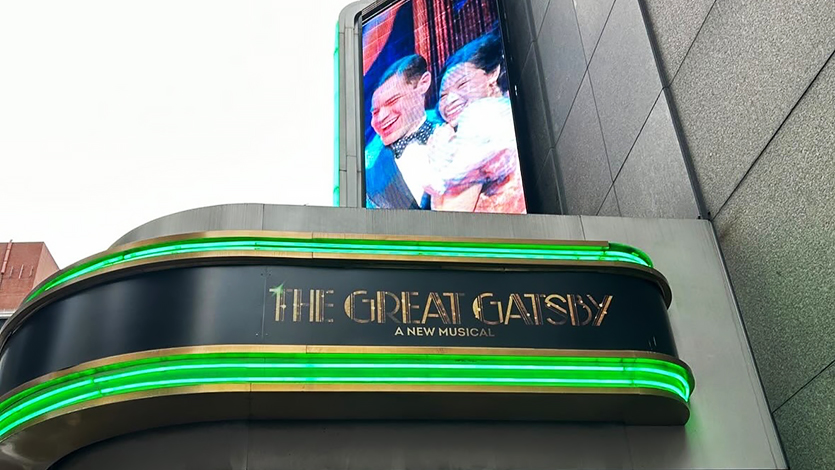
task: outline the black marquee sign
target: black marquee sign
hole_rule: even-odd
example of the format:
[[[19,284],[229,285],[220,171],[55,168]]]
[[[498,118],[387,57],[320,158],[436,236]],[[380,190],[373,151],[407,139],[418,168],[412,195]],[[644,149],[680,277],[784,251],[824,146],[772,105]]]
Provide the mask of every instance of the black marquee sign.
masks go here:
[[[240,264],[236,265],[183,267],[133,275],[96,285],[45,306],[10,337],[3,349],[3,360],[18,365],[0,369],[0,393],[42,375],[96,359],[142,351],[196,345],[235,344],[451,347],[486,348],[534,348],[568,350],[642,351],[676,356],[663,292],[658,283],[642,276],[576,270],[540,271],[495,271],[456,269],[420,269],[352,267],[347,268]],[[50,347],[31,349],[47,337]]]

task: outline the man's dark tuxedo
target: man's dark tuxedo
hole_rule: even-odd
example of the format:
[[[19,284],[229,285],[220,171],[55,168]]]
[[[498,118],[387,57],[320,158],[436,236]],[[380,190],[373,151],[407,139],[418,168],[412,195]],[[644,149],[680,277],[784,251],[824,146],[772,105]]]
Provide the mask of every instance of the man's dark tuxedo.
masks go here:
[[[413,196],[396,164],[392,150],[387,147],[383,147],[371,167],[366,169],[366,189],[367,207],[371,208],[392,209],[421,209],[420,205]]]
[[[366,206],[370,208],[391,209],[428,209],[430,205],[429,196],[425,194],[420,202],[415,199],[395,161],[396,156],[394,148],[398,148],[401,152],[408,145],[414,142],[425,145],[427,140],[441,122],[434,114],[428,112],[426,121],[419,131],[396,142],[391,146],[384,146],[379,137],[375,137],[366,148]]]

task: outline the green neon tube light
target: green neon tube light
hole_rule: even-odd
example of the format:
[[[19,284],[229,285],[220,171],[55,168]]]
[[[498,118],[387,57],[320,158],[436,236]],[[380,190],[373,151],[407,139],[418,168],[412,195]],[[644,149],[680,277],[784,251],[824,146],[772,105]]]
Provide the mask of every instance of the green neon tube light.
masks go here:
[[[457,386],[508,387],[592,388],[651,389],[664,391],[688,403],[693,387],[693,378],[689,371],[675,363],[650,358],[574,357],[420,354],[294,353],[205,353],[132,360],[78,371],[21,391],[0,403],[0,440],[4,439],[21,426],[47,413],[91,400],[133,392],[213,384],[395,384]]]
[[[480,258],[514,260],[552,260],[625,263],[652,268],[652,262],[646,254],[635,248],[613,242],[606,246],[523,244],[450,241],[413,241],[389,240],[272,238],[268,237],[225,237],[221,238],[179,240],[140,247],[105,255],[61,272],[28,295],[27,301],[76,278],[110,267],[133,261],[182,254],[226,251],[281,252],[343,253],[352,254],[447,257],[456,258]]]

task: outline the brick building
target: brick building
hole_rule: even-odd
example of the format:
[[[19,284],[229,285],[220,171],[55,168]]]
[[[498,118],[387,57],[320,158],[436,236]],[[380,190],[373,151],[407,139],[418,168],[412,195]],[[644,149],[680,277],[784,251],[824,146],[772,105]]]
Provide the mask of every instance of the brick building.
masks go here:
[[[15,243],[10,241],[0,245],[0,326],[12,314],[31,290],[49,276],[59,269],[44,242],[35,242]]]

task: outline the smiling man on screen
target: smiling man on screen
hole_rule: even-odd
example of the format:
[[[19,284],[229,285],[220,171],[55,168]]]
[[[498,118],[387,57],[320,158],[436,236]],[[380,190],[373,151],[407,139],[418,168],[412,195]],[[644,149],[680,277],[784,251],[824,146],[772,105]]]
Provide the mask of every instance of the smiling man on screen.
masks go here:
[[[426,209],[430,208],[429,197],[424,190],[428,177],[426,173],[429,169],[427,144],[441,121],[425,109],[425,96],[432,82],[426,60],[420,55],[414,54],[395,61],[382,76],[372,96],[371,125],[377,135],[366,148],[366,191],[368,207],[396,209]]]

